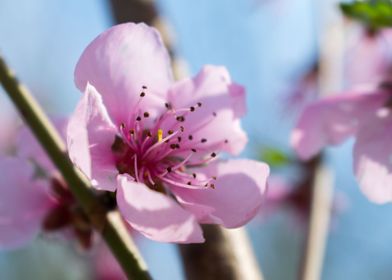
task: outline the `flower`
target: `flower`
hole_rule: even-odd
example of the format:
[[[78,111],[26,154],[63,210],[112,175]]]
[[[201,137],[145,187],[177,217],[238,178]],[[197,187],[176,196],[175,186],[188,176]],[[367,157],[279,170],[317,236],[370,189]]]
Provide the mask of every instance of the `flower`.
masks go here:
[[[62,229],[62,235],[76,237],[83,247],[89,247],[92,236],[92,230],[82,210],[77,204],[64,181],[31,133],[26,127],[17,133],[16,148],[16,154],[12,156],[0,155],[0,167],[2,171],[0,178],[0,249],[14,249],[26,245],[41,232],[52,232]],[[65,121],[55,123],[60,130],[65,127]]]
[[[185,243],[202,242],[203,238],[199,223],[216,223],[230,228],[242,226],[256,214],[261,204],[269,170],[266,164],[250,160],[217,160],[219,152],[238,154],[247,142],[246,136],[240,126],[240,118],[245,112],[245,95],[243,87],[231,82],[228,72],[223,67],[205,66],[195,78],[174,82],[172,76],[167,52],[158,33],[144,24],[127,23],[115,26],[98,36],[84,51],[76,67],[75,74],[76,85],[84,94],[70,120],[67,133],[68,148],[71,160],[87,175],[97,189],[116,192],[117,205],[124,218],[133,228],[147,237],[157,241]]]
[[[346,53],[345,63],[344,67],[347,78],[348,85],[353,86],[365,83],[374,83],[390,79],[392,67],[392,53],[390,49],[392,45],[392,29],[387,28],[376,32],[370,32],[362,29],[359,33],[354,34],[353,38],[349,41]]]
[[[42,221],[46,213],[53,207],[53,203],[47,194],[47,185],[41,181],[33,181],[33,166],[26,161],[10,157],[0,157],[0,167],[2,171],[2,176],[0,176],[0,249],[10,249],[20,247],[28,243],[37,235],[40,230]]]
[[[354,171],[360,186],[365,195],[372,201],[378,203],[384,203],[392,201],[392,145],[391,138],[392,124],[390,87],[356,90],[342,95],[334,96],[315,102],[306,108],[300,117],[297,125],[292,133],[291,142],[299,156],[303,159],[308,159],[317,154],[325,145],[338,145],[351,136],[355,136],[356,140],[354,146]]]

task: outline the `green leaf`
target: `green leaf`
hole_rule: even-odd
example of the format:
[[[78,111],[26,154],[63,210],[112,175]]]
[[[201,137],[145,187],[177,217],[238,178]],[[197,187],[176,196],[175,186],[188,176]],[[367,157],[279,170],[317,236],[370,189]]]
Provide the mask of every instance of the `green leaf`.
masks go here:
[[[270,166],[275,168],[284,166],[290,163],[292,161],[291,160],[288,155],[287,155],[282,151],[276,148],[274,148],[268,147],[261,150],[260,155],[260,159],[270,165]]]
[[[350,3],[340,3],[340,8],[344,15],[354,20],[358,21],[372,31],[376,31],[382,28],[392,27],[392,0],[367,0],[365,1],[357,0]]]

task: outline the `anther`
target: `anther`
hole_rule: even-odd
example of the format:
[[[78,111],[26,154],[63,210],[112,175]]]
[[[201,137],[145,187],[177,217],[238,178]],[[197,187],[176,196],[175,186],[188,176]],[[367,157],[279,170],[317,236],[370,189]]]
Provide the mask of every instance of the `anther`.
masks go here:
[[[144,115],[142,115],[146,118],[150,117],[149,116],[149,113],[148,112],[144,112]]]
[[[191,112],[194,112],[195,111],[195,107],[191,106],[190,109]]]
[[[172,109],[172,108],[171,104],[167,103],[165,103],[165,107],[168,109]]]
[[[158,129],[157,134],[158,142],[161,142],[163,138],[163,130],[162,129]]]
[[[145,96],[145,92],[141,92],[140,95],[140,97],[144,97]]]
[[[184,116],[178,116],[177,115],[176,120],[180,122],[184,122],[185,120]]]

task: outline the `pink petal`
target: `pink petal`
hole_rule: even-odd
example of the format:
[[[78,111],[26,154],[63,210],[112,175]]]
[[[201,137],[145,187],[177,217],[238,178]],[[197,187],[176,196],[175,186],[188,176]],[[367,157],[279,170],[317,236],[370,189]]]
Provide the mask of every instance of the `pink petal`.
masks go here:
[[[157,108],[164,108],[166,92],[172,82],[172,75],[168,55],[160,36],[156,30],[144,24],[127,23],[112,27],[97,37],[84,51],[75,69],[75,83],[83,93],[88,82],[93,85],[102,96],[103,101],[113,121],[118,125],[122,122],[126,122],[133,111],[142,91],[142,86],[147,86],[145,97],[140,105],[141,112],[148,111],[153,118]]]
[[[26,160],[22,160],[15,158],[0,158],[0,169],[2,173],[0,177],[0,248],[7,249],[11,249],[25,245],[31,241],[36,236],[40,230],[42,221],[45,215],[54,204],[50,199],[47,187],[43,182],[32,180],[33,168],[31,164]]]
[[[339,144],[357,132],[358,124],[367,118],[385,103],[388,96],[382,91],[371,93],[351,93],[335,96],[318,101],[306,107],[301,115],[297,124],[291,135],[291,143],[299,156],[303,159],[308,159],[317,154],[325,145],[335,145]]]
[[[384,109],[387,114],[386,116],[377,116],[373,119],[362,126],[361,126],[357,136],[357,140],[354,147],[354,167],[356,176],[362,191],[372,202],[381,203],[392,202],[392,119],[391,112]]]
[[[202,170],[208,177],[217,176],[215,183],[215,189],[210,188],[198,189],[172,188],[173,191],[185,208],[196,214],[201,223],[218,223],[228,228],[240,227],[246,223],[256,215],[262,203],[264,194],[266,190],[266,183],[269,172],[269,167],[263,163],[251,160],[229,160],[222,162],[211,164]],[[204,206],[204,218],[202,211]],[[210,207],[214,211],[209,211]]]
[[[118,181],[117,203],[121,213],[126,221],[130,224],[132,228],[138,231],[147,237],[156,241],[165,242],[188,243],[199,243],[204,241],[201,229],[194,216],[189,213],[182,208],[172,199],[158,192],[151,190],[143,184],[131,181],[128,177],[121,175]]]
[[[115,139],[116,130],[107,113],[106,109],[103,104],[101,96],[97,92],[94,87],[88,84],[86,88],[86,91],[69,121],[67,132],[67,140],[69,155],[71,159],[78,168],[82,170],[85,174],[92,182],[97,189],[112,191],[116,190],[116,177],[118,172],[115,167],[115,162],[111,147]]]
[[[243,116],[246,110],[244,88],[232,82],[228,72],[224,67],[210,66],[205,66],[195,78],[181,81],[174,85],[169,92],[169,99],[174,109],[196,107],[195,111],[187,114],[184,121],[185,133],[193,136],[192,147],[199,150],[222,150],[233,154],[237,154],[241,152],[247,141],[246,133],[241,128],[239,118]],[[207,142],[201,144],[201,139],[206,139]],[[202,104],[200,108],[196,105],[199,101]],[[166,124],[170,127],[171,123]]]
[[[370,35],[365,32],[362,32],[359,37],[356,38],[352,44],[353,46],[347,50],[346,65],[347,78],[350,84],[375,83],[381,82],[389,73],[392,60],[390,51],[391,43],[391,33],[390,32],[380,32],[376,35]]]

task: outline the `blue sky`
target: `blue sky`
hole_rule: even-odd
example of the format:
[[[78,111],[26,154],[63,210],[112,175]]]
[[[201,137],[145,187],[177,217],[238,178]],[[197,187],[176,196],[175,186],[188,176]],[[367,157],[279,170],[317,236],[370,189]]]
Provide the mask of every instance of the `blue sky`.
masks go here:
[[[329,16],[336,10],[331,1],[324,1],[316,7],[311,0],[290,1],[286,0],[209,0],[189,1],[159,0],[159,6],[176,33],[178,53],[187,60],[192,74],[196,73],[204,64],[221,64],[227,67],[235,81],[246,86],[248,94],[248,114],[244,120],[244,126],[249,133],[251,147],[259,143],[276,145],[288,150],[288,138],[294,117],[288,118],[282,115],[281,103],[283,90],[290,85],[289,77],[308,65],[317,51],[316,31],[319,26],[318,19]],[[21,78],[32,90],[50,114],[67,114],[73,110],[79,95],[73,83],[73,71],[76,61],[86,45],[97,35],[112,24],[108,6],[105,1],[52,1],[48,0],[24,1],[1,0],[0,5],[0,51]],[[324,279],[390,279],[392,252],[387,249],[392,240],[392,223],[387,219],[392,213],[392,206],[378,206],[370,203],[360,192],[352,175],[351,146],[350,142],[343,146],[329,150],[329,161],[336,174],[336,186],[347,194],[349,202],[348,209],[336,218],[330,237],[327,250]],[[248,227],[259,260],[267,279],[295,279],[301,247],[302,235],[301,229],[295,227],[283,211],[264,223],[256,221]],[[181,270],[176,258],[174,246],[142,241],[141,246],[154,275],[159,275],[159,279],[181,279]],[[41,243],[16,254],[3,254],[0,264],[0,273],[8,267],[11,275],[17,275],[17,263],[22,259],[27,262],[34,252],[44,258],[49,256],[60,261],[69,257],[58,247],[43,250]],[[5,96],[0,93],[0,105],[3,111],[12,110]],[[314,11],[324,10],[325,6],[327,11],[322,14]],[[43,272],[39,279],[48,279]],[[28,268],[37,273],[37,268]],[[245,154],[252,156],[249,149]]]

